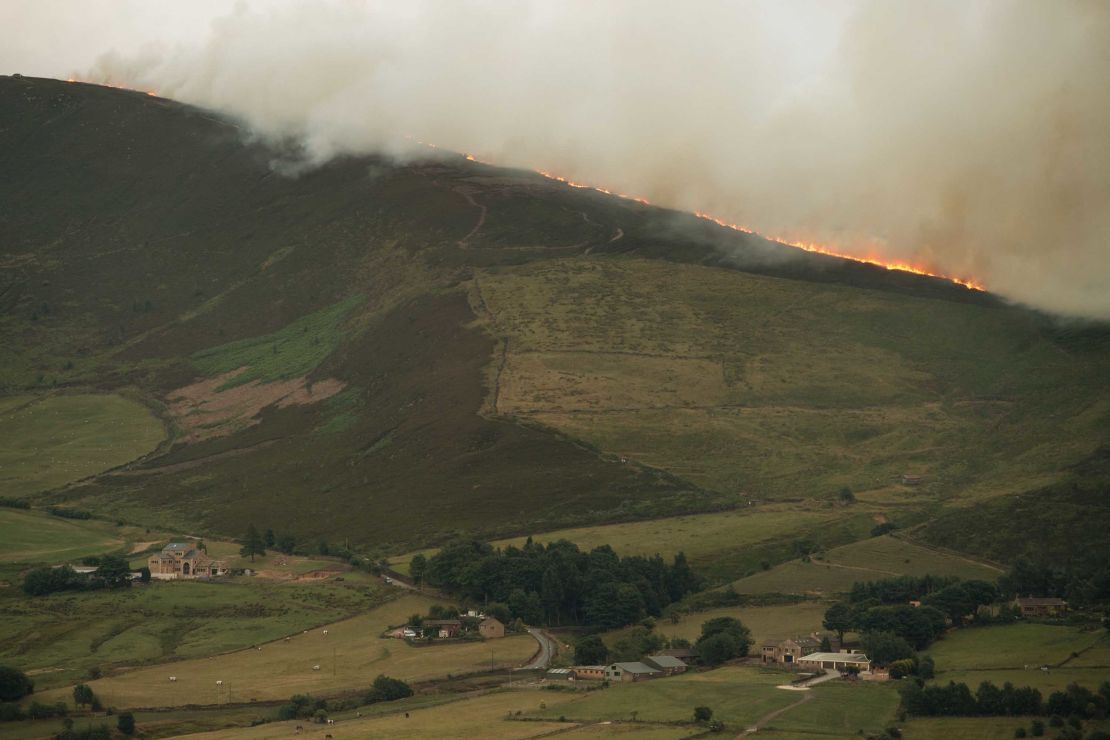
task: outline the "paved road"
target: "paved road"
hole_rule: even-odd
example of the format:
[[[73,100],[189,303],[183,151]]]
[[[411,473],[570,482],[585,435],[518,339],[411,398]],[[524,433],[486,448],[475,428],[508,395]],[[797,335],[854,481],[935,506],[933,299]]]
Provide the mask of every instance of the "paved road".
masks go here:
[[[557,645],[554,640],[539,628],[528,628],[529,633],[539,644],[540,648],[539,652],[534,659],[517,670],[524,670],[545,669],[549,666],[557,651]]]

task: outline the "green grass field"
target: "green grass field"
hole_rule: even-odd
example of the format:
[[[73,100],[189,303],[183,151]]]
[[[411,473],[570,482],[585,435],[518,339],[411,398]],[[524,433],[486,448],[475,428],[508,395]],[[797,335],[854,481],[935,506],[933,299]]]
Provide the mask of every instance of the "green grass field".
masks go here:
[[[256,644],[366,610],[386,598],[374,578],[357,572],[344,574],[344,581],[334,580],[279,582],[256,578],[239,578],[210,582],[189,581],[159,582],[115,592],[65,593],[33,598],[24,597],[14,586],[0,590],[0,661],[31,673],[40,689],[69,684],[84,678],[90,668],[97,667],[107,674],[116,667],[207,656]]]
[[[860,736],[879,732],[893,720],[900,700],[896,690],[888,684],[878,683],[833,681],[816,687],[811,691],[812,699],[790,710],[769,723],[768,728],[784,732],[824,734],[843,737]]]
[[[1038,667],[1043,664],[1056,665],[1068,659],[1072,652],[1077,652],[1094,645],[1105,645],[1105,639],[1101,631],[1088,631],[1072,627],[1030,623],[1020,623],[1011,625],[964,629],[955,631],[933,644],[927,652],[935,659],[939,679],[944,678],[944,671],[995,669],[1018,669]]]
[[[86,556],[102,554],[119,549],[125,543],[114,527],[98,520],[77,520],[60,518],[40,512],[4,508],[0,508],[0,563],[59,563],[77,560]]]
[[[443,643],[429,647],[413,647],[400,640],[381,638],[380,634],[387,626],[401,624],[411,613],[426,613],[433,600],[417,595],[405,595],[356,617],[326,624],[327,636],[319,626],[303,634],[293,634],[288,641],[276,637],[296,632],[291,620],[269,620],[264,631],[246,621],[240,626],[229,624],[197,625],[200,633],[209,632],[214,640],[240,639],[240,644],[261,645],[261,650],[250,648],[219,654],[221,645],[191,643],[196,658],[163,665],[124,671],[89,684],[105,702],[121,707],[171,707],[189,704],[216,704],[216,680],[221,680],[232,702],[279,700],[297,693],[328,694],[367,686],[380,672],[406,680],[421,680],[518,665],[526,661],[536,650],[536,641],[527,634],[482,642]],[[282,590],[298,588],[292,585],[278,585],[269,597],[281,599]],[[68,689],[44,695],[64,698]],[[169,675],[177,676],[177,682],[168,682]]]
[[[950,575],[968,579],[996,580],[1001,573],[996,567],[934,550],[889,536],[865,539],[829,550],[819,559],[815,558],[808,562],[794,560],[737,581],[733,586],[738,592],[751,594],[777,592],[829,595],[850,590],[853,583],[860,581],[878,580],[901,575]]]
[[[578,695],[568,704],[532,712],[533,717],[548,718],[588,719],[610,721],[635,719],[647,721],[690,721],[694,706],[703,705],[713,708],[715,717],[731,725],[747,726],[766,714],[798,701],[800,692],[785,691],[774,687],[787,681],[787,673],[748,667],[724,667],[709,672],[680,675],[651,681],[613,685],[609,689]]]
[[[5,496],[16,497],[30,495],[69,483],[130,461],[154,450],[166,436],[161,422],[142,404],[119,395],[103,394],[74,395],[24,396],[8,400],[0,410],[0,492]]]

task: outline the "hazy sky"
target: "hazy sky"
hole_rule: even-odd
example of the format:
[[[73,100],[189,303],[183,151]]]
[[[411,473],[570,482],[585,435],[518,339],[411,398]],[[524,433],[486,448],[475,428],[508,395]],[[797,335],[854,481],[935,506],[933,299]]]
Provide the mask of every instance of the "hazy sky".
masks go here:
[[[344,151],[398,150],[405,134],[509,164],[538,167],[684,209],[707,211],[769,235],[834,243],[841,251],[920,263],[935,270],[977,278],[1003,296],[1061,314],[1110,318],[1110,3],[1099,0],[914,0],[750,0],[710,2],[554,0],[399,2],[348,0],[241,2],[133,0],[5,0],[0,6],[0,72],[109,81],[224,110],[244,118],[263,134],[302,135],[316,158]]]

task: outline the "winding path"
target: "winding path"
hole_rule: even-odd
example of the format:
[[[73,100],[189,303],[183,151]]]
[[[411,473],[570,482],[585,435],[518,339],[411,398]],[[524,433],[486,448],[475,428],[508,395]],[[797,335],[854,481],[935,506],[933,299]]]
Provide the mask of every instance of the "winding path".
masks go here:
[[[734,738],[740,738],[754,734],[771,721],[786,712],[802,704],[812,700],[813,694],[807,690],[799,700],[793,703],[769,713],[760,718],[752,725],[740,733],[734,736]]]

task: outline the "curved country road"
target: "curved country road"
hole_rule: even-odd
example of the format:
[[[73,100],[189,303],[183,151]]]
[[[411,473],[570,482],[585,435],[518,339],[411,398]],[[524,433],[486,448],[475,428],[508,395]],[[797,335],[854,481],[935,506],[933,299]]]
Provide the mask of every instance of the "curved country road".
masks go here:
[[[540,629],[529,627],[527,632],[539,643],[540,649],[537,655],[528,663],[516,670],[525,670],[546,669],[550,664],[557,652],[557,644],[553,639]]]

